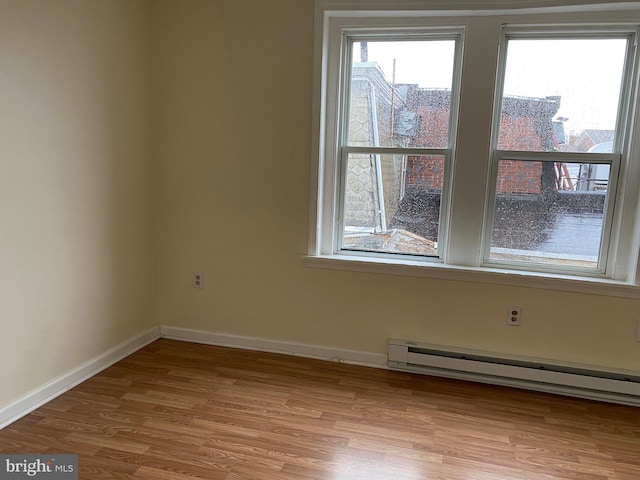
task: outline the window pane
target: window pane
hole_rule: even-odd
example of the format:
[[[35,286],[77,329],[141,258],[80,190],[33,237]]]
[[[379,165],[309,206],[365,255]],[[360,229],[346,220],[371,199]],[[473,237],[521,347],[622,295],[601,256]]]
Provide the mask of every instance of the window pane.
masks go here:
[[[443,156],[414,156],[400,155],[350,154],[348,158],[345,192],[343,249],[433,256],[437,255],[437,246],[441,195],[445,162]]]
[[[611,152],[614,141],[627,43],[627,39],[510,39],[508,43],[498,147],[502,150],[582,152],[597,151],[602,153]]]
[[[495,211],[490,254],[490,259],[555,265],[565,267],[585,267],[593,269],[597,267],[604,222],[604,213],[609,177],[609,165],[586,163],[563,163],[505,160],[499,161]]]
[[[455,44],[455,40],[426,40],[422,41],[374,41],[354,43],[351,77],[350,109],[348,129],[348,145],[353,146],[448,148],[448,143]]]

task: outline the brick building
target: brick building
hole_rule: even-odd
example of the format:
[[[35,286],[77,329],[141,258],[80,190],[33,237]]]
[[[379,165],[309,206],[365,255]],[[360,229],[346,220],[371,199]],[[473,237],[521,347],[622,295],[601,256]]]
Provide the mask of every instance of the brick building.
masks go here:
[[[579,152],[587,152],[597,145],[607,144],[608,142],[612,142],[614,137],[614,130],[592,129],[586,129],[575,135],[571,135],[569,139],[569,143],[566,151]]]
[[[443,187],[444,159],[433,156],[406,156],[355,154],[348,158],[345,195],[345,226],[351,232],[368,231],[383,232],[394,224],[415,222],[424,228],[410,227],[411,231],[433,238],[437,231],[437,216],[428,212],[433,209],[439,210],[440,196]],[[443,148],[447,146],[452,91],[443,89],[424,89],[414,85],[391,85],[375,62],[360,62],[354,64],[352,72],[348,142],[351,146]],[[534,98],[509,97],[504,100],[499,148],[506,150],[551,150],[558,147],[552,121],[560,106],[560,97]],[[543,165],[538,163],[501,161],[500,177],[497,188],[499,194],[532,194],[555,188],[554,170],[543,171]],[[409,202],[414,197],[412,211],[403,211],[401,201]],[[425,215],[435,220],[431,222],[423,220]]]
[[[558,148],[553,119],[559,109],[560,97],[532,98],[508,97],[504,100],[500,127],[499,148],[503,150],[536,151],[548,151]],[[421,89],[414,85],[407,85],[400,91],[406,91],[406,108],[417,113],[420,119],[417,135],[408,145],[435,148],[446,146],[447,141],[451,92],[447,90]],[[519,194],[540,193],[546,188],[553,188],[554,176],[552,170],[548,176],[543,175],[542,165],[519,162],[506,161],[502,163],[496,192],[503,194]],[[442,160],[425,165],[416,161],[416,157],[409,157],[407,167],[406,184],[419,186],[437,190],[442,183],[444,168]]]
[[[361,250],[436,255],[444,173],[444,158],[432,155],[402,155],[357,153],[348,156],[345,191],[343,248]],[[349,146],[447,148],[451,98],[451,91],[443,89],[426,89],[413,85],[391,85],[375,62],[354,63],[352,74],[348,142]],[[501,160],[499,165],[492,245],[500,248],[528,250],[544,242],[552,229],[558,212],[602,212],[605,196],[578,191],[564,192],[558,188],[558,163]],[[527,151],[555,151],[578,147],[566,145],[562,122],[554,120],[560,106],[560,97],[504,97],[498,148],[502,150]],[[597,132],[589,130],[580,139],[587,149]]]

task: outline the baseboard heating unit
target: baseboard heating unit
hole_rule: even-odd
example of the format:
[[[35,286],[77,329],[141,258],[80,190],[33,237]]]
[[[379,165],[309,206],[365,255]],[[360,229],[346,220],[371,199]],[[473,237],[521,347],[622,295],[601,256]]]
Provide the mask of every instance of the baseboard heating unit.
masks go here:
[[[419,343],[393,339],[389,341],[388,366],[394,370],[467,380],[497,385],[509,386],[577,397],[636,406],[640,406],[640,372],[620,371],[611,371],[573,364],[559,364],[523,357],[497,357],[488,353]]]

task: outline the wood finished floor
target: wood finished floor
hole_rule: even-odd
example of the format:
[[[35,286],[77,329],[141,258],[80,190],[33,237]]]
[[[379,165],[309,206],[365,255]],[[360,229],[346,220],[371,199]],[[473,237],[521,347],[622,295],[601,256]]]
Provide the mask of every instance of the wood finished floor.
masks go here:
[[[294,480],[299,479],[360,480],[533,480],[568,479],[591,480],[640,480],[640,409],[510,389],[291,357],[221,348],[160,339],[0,431],[0,453],[79,453],[80,479],[192,480],[196,478],[234,480]]]

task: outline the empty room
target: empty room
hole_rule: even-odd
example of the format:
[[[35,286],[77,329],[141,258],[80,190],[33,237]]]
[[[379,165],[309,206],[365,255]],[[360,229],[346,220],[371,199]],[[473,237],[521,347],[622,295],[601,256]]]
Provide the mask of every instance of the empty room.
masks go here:
[[[0,0],[0,478],[213,480],[639,480],[640,471],[640,2],[557,0]]]

